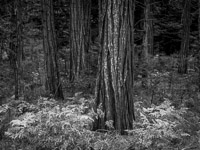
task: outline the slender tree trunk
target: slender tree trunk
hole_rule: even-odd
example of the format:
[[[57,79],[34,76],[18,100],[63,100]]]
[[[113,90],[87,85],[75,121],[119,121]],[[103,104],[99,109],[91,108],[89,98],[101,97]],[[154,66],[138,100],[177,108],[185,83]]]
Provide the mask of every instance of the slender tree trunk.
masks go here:
[[[83,0],[85,1],[79,0],[71,0],[70,3],[70,11],[71,15],[70,24],[71,31],[70,36],[71,36],[70,47],[70,79],[72,82],[75,78],[79,78],[81,72],[85,70],[86,68],[86,51],[87,53],[90,46],[90,16],[91,4],[91,0]]]
[[[199,46],[198,59],[198,67],[199,75],[199,79],[198,84],[199,82],[198,86],[199,84],[199,93],[200,91],[200,48]],[[200,0],[198,2],[199,13],[198,20],[198,26],[199,38],[198,36],[199,40],[200,43]]]
[[[188,65],[187,63],[187,59],[189,48],[189,43],[190,27],[190,10],[191,0],[184,0],[184,6],[182,16],[182,23],[183,27],[182,34],[182,38],[180,54],[179,63],[178,72],[182,74],[187,73],[187,69]]]
[[[145,0],[144,3],[145,7],[144,12],[145,19],[144,17],[144,30],[145,32],[143,40],[144,52],[144,62],[148,63],[149,58],[149,54],[153,55],[154,54],[153,45],[153,20],[152,15],[153,17],[152,12],[152,5],[151,7],[152,0]]]
[[[133,120],[135,119],[134,113],[133,88],[133,78],[134,66],[133,62],[134,42],[134,35],[133,31],[134,23],[134,14],[135,0],[99,0],[99,13],[100,41],[101,51],[99,57],[99,72],[97,81],[96,92],[96,100],[97,108],[99,107],[105,113],[104,117],[99,117],[96,121],[94,129],[104,129],[110,127],[105,125],[110,121],[113,122],[113,127],[117,130],[123,133],[125,129],[132,129]]]
[[[53,4],[53,0],[42,0],[41,2],[42,6],[42,10],[43,28],[43,46],[45,55],[46,71],[46,89],[48,92],[50,94],[57,98],[63,99],[62,85],[61,84],[59,71],[58,64],[57,51],[58,51],[57,47],[55,30],[54,21]]]
[[[22,28],[23,30],[22,23],[22,0],[16,0],[16,7],[17,13],[16,15],[17,19],[16,26],[17,27],[16,31],[17,37],[16,35],[17,41],[16,53],[17,65],[17,71],[18,77],[16,77],[18,81],[19,96],[20,95],[24,94],[22,93],[22,88],[23,90],[22,83],[21,85],[20,81],[22,78],[23,70],[22,66],[23,56],[23,46],[22,31],[23,33]]]
[[[22,44],[22,7],[21,3],[22,4],[21,0],[16,0],[12,3],[11,8],[12,6],[11,15],[11,28],[12,30],[13,26],[15,27],[11,34],[10,35],[10,41],[9,45],[10,51],[10,59],[11,63],[14,73],[14,85],[15,89],[14,93],[15,95],[15,99],[17,99],[21,96],[20,79],[20,75],[22,74],[21,69],[22,53],[23,49]]]
[[[91,41],[91,2],[92,4],[91,0],[86,0],[85,2],[84,0],[83,6],[84,10],[83,14],[84,13],[83,17],[85,18],[83,18],[84,22],[84,47],[86,54],[89,52]],[[86,61],[86,65],[87,67],[87,63]]]

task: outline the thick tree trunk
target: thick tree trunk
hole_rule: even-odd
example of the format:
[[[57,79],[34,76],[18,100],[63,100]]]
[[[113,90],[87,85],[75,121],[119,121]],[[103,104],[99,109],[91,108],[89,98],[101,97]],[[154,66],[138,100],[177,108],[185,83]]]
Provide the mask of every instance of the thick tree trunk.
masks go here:
[[[80,73],[85,70],[86,66],[86,51],[87,53],[90,46],[90,16],[91,4],[91,0],[83,0],[85,1],[79,0],[71,0],[70,3],[70,10],[71,15],[70,24],[71,31],[70,36],[71,36],[70,47],[70,79],[72,82],[75,78],[79,78]]]
[[[182,25],[183,23],[182,38],[180,54],[179,63],[178,72],[182,74],[187,73],[187,66],[188,68],[187,60],[189,48],[189,43],[190,27],[190,10],[191,0],[184,0],[184,6],[182,16]]]
[[[145,32],[143,40],[144,52],[143,51],[144,55],[144,62],[148,63],[149,55],[149,54],[153,55],[154,54],[153,45],[153,38],[154,40],[153,33],[153,28],[152,7],[151,5],[152,1],[150,0],[145,0],[144,3],[145,6],[144,11],[144,17],[145,15],[144,22],[144,30]]]
[[[134,35],[133,31],[134,23],[134,6],[135,8],[134,0],[99,0],[99,14],[100,38],[101,52],[99,56],[99,73],[97,81],[96,92],[96,101],[97,107],[100,107],[105,114],[104,117],[99,117],[96,121],[94,129],[101,129],[110,128],[106,126],[106,122],[113,121],[113,127],[117,130],[123,133],[125,129],[131,129],[135,117],[134,113],[133,88],[133,78],[134,66],[133,62],[134,42]]]
[[[46,71],[46,90],[47,90],[49,94],[51,94],[56,98],[64,99],[63,98],[63,94],[62,89],[59,72],[57,56],[57,47],[55,30],[54,21],[53,4],[53,0],[43,0],[41,1],[42,5],[42,9],[43,29],[43,46],[45,55]]]

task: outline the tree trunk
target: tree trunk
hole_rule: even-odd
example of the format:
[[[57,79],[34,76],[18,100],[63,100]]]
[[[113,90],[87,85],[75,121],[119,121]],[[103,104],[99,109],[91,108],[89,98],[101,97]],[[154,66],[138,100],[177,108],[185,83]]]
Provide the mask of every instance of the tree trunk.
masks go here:
[[[190,27],[190,8],[191,0],[184,0],[184,6],[182,16],[182,23],[183,27],[182,32],[182,38],[180,54],[178,55],[180,55],[179,62],[178,72],[182,74],[187,73],[187,67],[188,67],[187,63],[187,59],[189,48],[189,43]]]
[[[117,130],[123,133],[125,129],[132,129],[133,120],[135,119],[134,112],[133,89],[133,78],[134,66],[133,62],[134,48],[134,35],[133,31],[134,25],[134,16],[135,0],[99,0],[99,23],[100,41],[101,51],[99,55],[99,72],[97,80],[96,91],[96,107],[102,108],[100,109],[105,113],[104,117],[99,117],[96,121],[94,128],[97,129],[107,129],[110,127],[105,125],[110,121],[114,122],[113,123],[113,127]]]
[[[148,63],[149,58],[149,54],[153,55],[154,54],[153,45],[153,28],[152,7],[151,0],[145,0],[144,3],[145,7],[144,12],[145,19],[144,17],[144,30],[145,32],[143,40],[144,52],[143,51],[144,55],[143,55],[144,57],[144,62]]]
[[[21,67],[22,55],[23,48],[22,45],[22,7],[21,3],[22,4],[21,0],[16,0],[12,3],[11,8],[12,6],[11,15],[11,20],[10,18],[11,25],[10,29],[11,28],[12,30],[13,26],[15,27],[11,34],[10,35],[10,44],[9,42],[10,53],[9,55],[12,68],[13,68],[14,74],[14,85],[15,89],[14,93],[16,101],[22,94],[21,92],[20,83],[20,77],[22,73]]]
[[[85,70],[86,66],[86,51],[87,53],[90,46],[90,16],[91,4],[91,0],[83,0],[85,1],[79,0],[71,0],[70,3],[70,11],[71,15],[70,24],[71,31],[70,36],[71,36],[70,47],[70,79],[72,82],[75,78],[79,78],[80,73]]]
[[[63,99],[62,85],[61,84],[59,70],[58,65],[57,50],[58,52],[57,46],[54,22],[53,4],[53,0],[42,0],[41,2],[42,6],[42,10],[43,28],[43,47],[45,55],[46,73],[46,89],[48,92],[48,93],[52,95],[56,98]]]
[[[17,37],[16,35],[17,40],[16,55],[17,59],[16,57],[17,63],[17,70],[18,74],[17,76],[19,77],[16,77],[18,81],[19,96],[20,95],[22,95],[23,90],[22,90],[23,88],[21,83],[20,82],[21,78],[22,80],[23,69],[22,69],[23,53],[23,47],[22,30],[22,0],[16,0],[17,20],[16,25],[17,23],[16,27],[17,27],[16,31]]]
[[[200,93],[200,48],[199,46],[198,57],[198,64],[199,78],[198,76],[199,80],[198,82],[199,90]],[[199,34],[199,38],[198,36],[199,40],[199,44],[200,42],[200,0],[198,2],[199,13],[198,20],[198,28],[199,32],[198,30]]]

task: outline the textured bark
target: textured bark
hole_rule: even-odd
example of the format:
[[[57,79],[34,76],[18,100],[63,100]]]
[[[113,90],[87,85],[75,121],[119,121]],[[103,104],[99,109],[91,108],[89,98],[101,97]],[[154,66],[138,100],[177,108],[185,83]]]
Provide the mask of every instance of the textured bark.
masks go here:
[[[152,6],[152,0],[145,0],[144,3],[145,7],[144,12],[145,19],[144,17],[144,30],[145,32],[143,41],[144,51],[144,61],[148,63],[149,55],[149,54],[153,55],[154,54],[153,47],[153,21],[152,8],[151,4]]]
[[[182,16],[182,23],[183,27],[182,34],[182,38],[180,54],[179,63],[178,72],[182,74],[187,73],[187,69],[188,67],[187,63],[187,59],[189,48],[189,43],[190,27],[190,10],[191,0],[184,0],[184,6]]]
[[[104,124],[112,119],[114,128],[122,133],[123,133],[125,129],[131,129],[133,122],[134,118],[134,114],[133,89],[133,81],[134,63],[133,65],[134,39],[133,27],[134,25],[134,0],[99,0],[99,24],[100,40],[101,52],[99,56],[99,72],[97,81],[96,92],[96,101],[97,107],[101,106],[102,111],[105,113],[104,117],[99,117],[96,121],[94,129],[102,129],[109,128]]]
[[[82,70],[83,71],[84,71],[86,67],[86,51],[87,53],[90,46],[90,16],[91,4],[91,0],[83,0],[85,1],[79,0],[71,0],[70,3],[70,11],[71,15],[70,24],[71,31],[70,36],[71,36],[70,47],[70,80],[72,81],[76,78],[78,78]]]
[[[55,29],[54,23],[53,4],[53,0],[43,0],[41,1],[42,7],[43,12],[42,10],[43,28],[43,47],[45,55],[46,77],[46,90],[47,90],[49,94],[51,94],[56,98],[58,98],[63,99],[63,95],[59,72],[57,56],[57,47]]]

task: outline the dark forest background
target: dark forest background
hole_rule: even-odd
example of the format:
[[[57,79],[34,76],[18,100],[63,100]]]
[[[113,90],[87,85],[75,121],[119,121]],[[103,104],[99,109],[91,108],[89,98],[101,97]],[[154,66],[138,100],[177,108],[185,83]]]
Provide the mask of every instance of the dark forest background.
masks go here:
[[[0,0],[0,149],[5,150],[33,150],[49,150],[53,149],[74,150],[141,150],[148,149],[157,150],[192,150],[200,148],[200,123],[200,41],[200,1],[195,0],[83,0]]]

